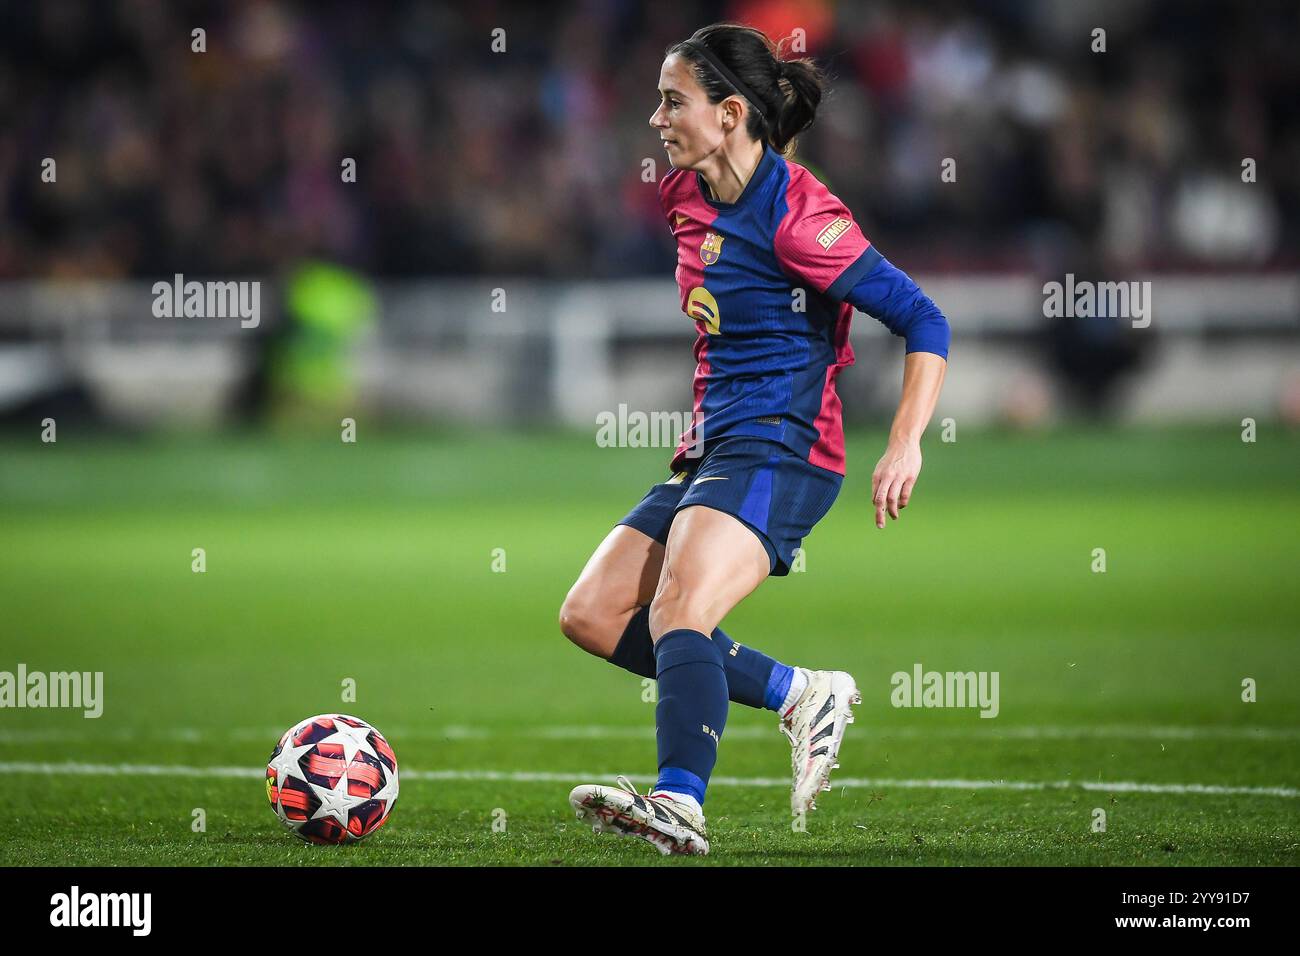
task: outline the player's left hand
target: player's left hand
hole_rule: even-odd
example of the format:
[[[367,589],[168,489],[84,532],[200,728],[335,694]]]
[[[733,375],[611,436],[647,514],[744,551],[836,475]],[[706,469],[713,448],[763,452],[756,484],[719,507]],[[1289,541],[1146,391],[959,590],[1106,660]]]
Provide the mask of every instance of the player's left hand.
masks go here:
[[[902,508],[906,507],[922,464],[922,458],[919,442],[891,440],[872,474],[872,494],[877,529],[884,529],[886,512],[893,519],[897,519]]]

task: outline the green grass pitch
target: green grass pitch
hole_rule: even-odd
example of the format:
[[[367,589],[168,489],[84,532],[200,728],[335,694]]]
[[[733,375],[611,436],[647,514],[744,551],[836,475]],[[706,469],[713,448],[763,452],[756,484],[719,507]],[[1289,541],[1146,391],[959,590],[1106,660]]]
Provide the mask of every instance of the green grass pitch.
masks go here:
[[[7,817],[0,864],[432,864],[1295,865],[1300,862],[1300,587],[1300,436],[1267,427],[1248,445],[1233,424],[1174,430],[1070,430],[1035,436],[966,430],[948,444],[932,429],[914,504],[882,533],[872,526],[868,476],[884,445],[881,432],[850,434],[850,476],[833,511],[806,541],[806,572],[767,582],[723,622],[728,633],[789,663],[853,671],[865,696],[843,748],[837,785],[796,833],[788,810],[788,749],[772,715],[732,707],[706,809],[714,851],[706,860],[666,860],[642,842],[595,835],[573,818],[565,799],[572,784],[654,774],[653,710],[638,679],[584,654],[561,637],[555,620],[562,597],[602,535],[665,471],[665,449],[598,449],[589,435],[360,434],[359,443],[241,434],[201,439],[95,439],[61,426],[57,445],[11,434],[0,441],[0,669],[104,671],[106,704],[98,721],[64,710],[0,709],[0,800]],[[276,823],[259,776],[278,734],[308,714],[354,712],[386,732],[402,764],[402,793],[388,825],[364,843],[343,848],[303,846]],[[890,675],[920,662],[926,669],[999,672],[1001,713],[891,707]],[[207,573],[191,573],[191,549],[206,549]],[[357,702],[341,702],[344,679],[356,680]],[[1094,548],[1106,549],[1106,573],[1092,572]],[[1257,701],[1242,702],[1244,679],[1257,682]],[[505,572],[492,571],[495,548],[505,549]],[[196,808],[206,813],[206,831],[191,829]],[[1095,809],[1105,810],[1106,831],[1094,832]]]

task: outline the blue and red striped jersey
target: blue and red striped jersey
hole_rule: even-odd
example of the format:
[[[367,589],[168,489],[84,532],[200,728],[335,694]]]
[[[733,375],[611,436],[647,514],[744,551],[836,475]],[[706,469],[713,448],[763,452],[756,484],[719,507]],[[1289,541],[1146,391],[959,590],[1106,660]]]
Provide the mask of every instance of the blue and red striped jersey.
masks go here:
[[[844,475],[845,457],[840,401],[835,388],[836,375],[855,360],[848,334],[854,305],[865,309],[870,303],[852,293],[870,288],[875,299],[888,295],[891,309],[914,313],[932,312],[943,325],[940,345],[934,335],[908,346],[947,354],[947,325],[933,305],[874,249],[844,205],[803,166],[787,160],[767,144],[761,161],[735,203],[715,201],[699,174],[673,168],[658,187],[662,208],[678,245],[676,276],[683,312],[696,322],[693,427],[682,436],[670,465],[676,471],[697,441],[711,441],[723,436],[749,436],[773,439],[820,467]],[[892,322],[873,307],[870,311],[899,334],[913,326],[909,317]],[[900,295],[899,275],[916,294]],[[858,282],[886,266],[872,284]]]

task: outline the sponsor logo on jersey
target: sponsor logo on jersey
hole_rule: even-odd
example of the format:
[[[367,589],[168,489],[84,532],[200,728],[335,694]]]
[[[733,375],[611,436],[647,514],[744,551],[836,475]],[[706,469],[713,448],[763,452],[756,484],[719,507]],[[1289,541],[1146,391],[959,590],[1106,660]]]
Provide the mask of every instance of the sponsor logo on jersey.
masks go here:
[[[718,304],[713,295],[703,286],[697,286],[690,291],[684,312],[690,317],[705,324],[709,334],[720,334],[720,316]]]
[[[851,223],[849,219],[841,217],[836,219],[822,230],[816,237],[817,242],[825,249],[829,249],[850,227]]]
[[[724,237],[708,231],[705,238],[700,247],[700,258],[706,266],[716,263],[720,257]]]

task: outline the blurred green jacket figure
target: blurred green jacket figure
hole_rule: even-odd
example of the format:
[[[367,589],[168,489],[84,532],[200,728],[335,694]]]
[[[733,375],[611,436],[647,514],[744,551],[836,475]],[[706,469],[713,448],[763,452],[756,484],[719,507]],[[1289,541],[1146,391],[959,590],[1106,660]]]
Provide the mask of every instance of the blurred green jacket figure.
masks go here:
[[[284,284],[284,318],[267,343],[268,410],[273,421],[332,419],[343,413],[355,412],[356,386],[353,359],[357,342],[374,324],[377,302],[372,284],[360,274],[341,266],[319,261],[307,261],[290,272]]]

